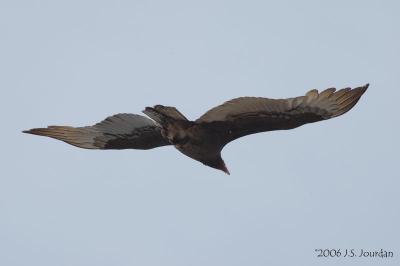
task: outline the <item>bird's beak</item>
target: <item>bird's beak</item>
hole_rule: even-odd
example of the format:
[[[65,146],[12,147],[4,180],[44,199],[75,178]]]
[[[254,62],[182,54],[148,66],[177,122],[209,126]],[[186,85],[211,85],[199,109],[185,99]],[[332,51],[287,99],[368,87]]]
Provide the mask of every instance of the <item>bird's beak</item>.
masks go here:
[[[225,164],[224,163],[220,169],[221,170],[227,174],[230,175],[230,173]]]

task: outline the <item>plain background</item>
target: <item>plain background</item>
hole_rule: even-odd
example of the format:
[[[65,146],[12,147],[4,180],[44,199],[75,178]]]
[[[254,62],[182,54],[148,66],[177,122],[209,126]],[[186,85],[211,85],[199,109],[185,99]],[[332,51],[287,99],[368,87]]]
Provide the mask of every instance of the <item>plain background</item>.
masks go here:
[[[0,183],[0,266],[27,265],[141,265],[400,265],[399,151],[400,17],[400,1],[160,1],[2,1],[0,5],[1,172]],[[372,85],[353,110],[341,117],[292,130],[259,134],[237,140],[224,149],[223,156],[231,173],[230,177],[190,159],[169,146],[148,151],[94,151],[78,149],[55,140],[22,134],[20,130],[51,125],[90,125],[112,114],[123,112],[140,113],[144,107],[159,104],[175,106],[190,118],[195,119],[208,109],[232,98],[246,95],[279,98],[298,96],[313,88],[358,86],[367,83]],[[395,258],[317,258],[317,248],[385,250],[394,252]]]

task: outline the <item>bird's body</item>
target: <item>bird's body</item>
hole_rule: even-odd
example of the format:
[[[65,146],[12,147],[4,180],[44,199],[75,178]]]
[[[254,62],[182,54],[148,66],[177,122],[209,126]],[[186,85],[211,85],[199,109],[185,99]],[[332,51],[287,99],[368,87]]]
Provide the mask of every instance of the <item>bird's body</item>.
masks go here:
[[[328,119],[341,115],[350,110],[357,102],[368,87],[367,85],[353,89],[347,88],[336,91],[333,87],[320,93],[316,90],[311,90],[304,96],[286,99],[274,99],[251,97],[236,98],[212,109],[195,121],[190,121],[174,107],[158,105],[152,107],[148,107],[143,111],[150,119],[140,115],[132,114],[119,114],[109,117],[101,122],[92,126],[81,127],[53,126],[46,128],[36,128],[23,132],[32,134],[46,136],[61,140],[77,147],[91,149],[150,149],[161,146],[172,145],[181,152],[191,158],[201,162],[206,165],[229,173],[221,156],[222,149],[229,142],[246,135],[267,131],[292,129],[305,124]]]

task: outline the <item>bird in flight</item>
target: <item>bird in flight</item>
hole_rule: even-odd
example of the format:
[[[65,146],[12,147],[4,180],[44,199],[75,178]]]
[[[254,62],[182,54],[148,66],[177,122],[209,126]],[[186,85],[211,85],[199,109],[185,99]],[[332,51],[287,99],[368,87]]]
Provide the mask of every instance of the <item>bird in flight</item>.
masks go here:
[[[293,129],[305,124],[325,120],[342,115],[353,107],[370,85],[366,85],[352,89],[346,88],[336,91],[335,87],[319,92],[315,89],[308,92],[303,96],[285,99],[273,99],[257,97],[242,97],[233,99],[211,109],[194,121],[190,121],[174,107],[158,105],[151,107],[146,107],[143,113],[150,117],[134,114],[116,114],[92,126],[79,127],[61,126],[50,126],[46,128],[35,128],[22,132],[36,135],[45,136],[60,140],[77,147],[88,149],[149,149],[169,145],[173,145],[181,152],[189,157],[215,169],[221,170],[228,174],[230,174],[221,156],[221,152],[224,146],[235,139],[251,134],[268,131]]]

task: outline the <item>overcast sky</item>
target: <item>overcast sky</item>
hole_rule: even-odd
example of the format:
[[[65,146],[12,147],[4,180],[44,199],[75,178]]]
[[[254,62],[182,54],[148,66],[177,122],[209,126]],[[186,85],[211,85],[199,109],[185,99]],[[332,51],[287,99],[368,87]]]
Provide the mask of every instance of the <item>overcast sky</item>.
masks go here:
[[[77,266],[121,266],[136,265],[140,266],[343,265],[400,265],[399,123],[400,71],[400,1],[226,1],[213,0],[191,1],[1,1],[0,5],[0,77],[2,125],[0,192],[0,265]],[[230,176],[188,158],[170,146],[152,150],[94,151],[79,149],[51,139],[22,134],[20,130],[51,125],[89,126],[110,115],[123,112],[140,113],[145,107],[160,104],[175,106],[192,120],[210,108],[232,98],[242,96],[261,96],[275,98],[299,96],[311,89],[353,87],[370,83],[370,88],[350,112],[341,117],[287,131],[264,133],[242,138],[228,145],[223,152]],[[315,249],[385,250],[394,252],[395,258],[318,258]]]

